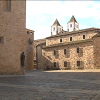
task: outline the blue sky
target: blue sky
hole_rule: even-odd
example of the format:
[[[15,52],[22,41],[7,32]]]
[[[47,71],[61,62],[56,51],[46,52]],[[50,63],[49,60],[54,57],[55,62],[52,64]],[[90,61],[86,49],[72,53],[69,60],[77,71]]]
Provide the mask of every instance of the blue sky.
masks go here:
[[[39,1],[30,0],[26,1],[26,28],[30,29],[35,31],[34,35],[34,39],[40,39],[45,38],[51,35],[51,27],[56,19],[58,19],[59,23],[62,25],[64,30],[67,31],[67,24],[73,14],[74,15],[76,19],[79,24],[79,29],[84,29],[94,27],[100,28],[100,1]]]

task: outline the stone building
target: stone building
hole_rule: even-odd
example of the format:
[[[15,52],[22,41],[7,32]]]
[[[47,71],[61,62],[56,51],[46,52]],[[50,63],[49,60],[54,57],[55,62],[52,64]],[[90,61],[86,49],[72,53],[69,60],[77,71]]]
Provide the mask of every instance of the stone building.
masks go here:
[[[28,56],[30,56],[29,52],[33,53],[32,52],[33,46],[32,47],[34,31],[26,29],[26,0],[19,0],[21,1],[13,0],[0,0],[0,74],[23,74],[23,72],[21,70],[21,62],[20,57],[23,51],[25,54],[25,65],[26,69],[32,69],[33,67],[33,62],[30,62],[30,57]],[[31,61],[33,58],[32,56],[31,59],[32,57]]]
[[[26,39],[25,51],[26,55],[25,64],[26,64],[25,68],[26,70],[30,70],[34,69],[34,31],[29,29],[26,29],[27,38]]]
[[[74,16],[72,16],[72,17],[68,23],[67,22],[67,27],[68,31],[64,31],[62,27],[59,23],[57,19],[56,20],[52,26],[51,29],[51,36],[46,38],[46,44],[43,48],[42,46],[42,55],[39,57],[43,60],[39,62],[41,66],[41,69],[91,69],[100,68],[100,34],[100,29],[98,28],[91,28],[79,30],[79,24],[76,20]]]
[[[41,68],[42,58],[41,60],[42,54],[42,46],[43,48],[46,44],[45,40],[46,42],[46,39],[40,39],[38,40],[34,40],[34,68],[37,69],[43,69]]]

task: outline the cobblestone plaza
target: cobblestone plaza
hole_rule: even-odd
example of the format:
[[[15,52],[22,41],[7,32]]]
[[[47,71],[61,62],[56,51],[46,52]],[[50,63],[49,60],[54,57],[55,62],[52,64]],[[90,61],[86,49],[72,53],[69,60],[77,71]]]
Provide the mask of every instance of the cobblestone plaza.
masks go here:
[[[36,70],[26,71],[26,75],[16,75],[12,76],[10,75],[6,75],[0,76],[0,100],[100,100],[100,70],[96,72],[95,71],[95,70],[89,72],[84,70],[84,72],[83,72],[79,70],[75,72],[76,71],[69,71],[62,70],[50,71]]]

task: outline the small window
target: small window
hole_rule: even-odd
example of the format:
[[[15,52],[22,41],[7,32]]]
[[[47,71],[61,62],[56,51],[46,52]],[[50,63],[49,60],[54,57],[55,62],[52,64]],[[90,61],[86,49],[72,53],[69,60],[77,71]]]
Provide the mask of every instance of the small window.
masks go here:
[[[62,39],[60,39],[60,42],[62,42]]]
[[[72,37],[70,37],[70,41],[72,41]]]
[[[11,11],[11,0],[7,0],[8,2],[8,11]]]
[[[4,2],[3,7],[4,11],[11,11],[11,0],[4,0]]]
[[[54,62],[54,67],[56,67],[56,62]]]
[[[81,61],[77,61],[77,66],[81,66]]]
[[[4,43],[4,37],[0,37],[0,43]]]
[[[64,53],[66,56],[67,52],[67,51],[68,50],[64,49]]]
[[[67,67],[67,61],[64,61],[64,67]]]
[[[56,55],[56,50],[54,50],[54,55]]]
[[[72,24],[70,24],[70,29],[72,26]]]
[[[29,38],[28,41],[29,44],[31,45],[33,42],[33,40]]]
[[[29,34],[29,31],[27,31],[27,34]]]
[[[85,35],[83,35],[83,39],[85,39]]]
[[[0,37],[0,39],[0,44],[2,41]]]
[[[79,48],[77,48],[77,53],[79,53]]]
[[[53,27],[53,31],[55,31],[55,27]]]

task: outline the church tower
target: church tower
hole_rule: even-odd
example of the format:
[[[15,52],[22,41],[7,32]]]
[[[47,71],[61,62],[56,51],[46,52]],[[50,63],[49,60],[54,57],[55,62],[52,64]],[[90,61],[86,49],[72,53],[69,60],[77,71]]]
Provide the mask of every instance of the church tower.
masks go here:
[[[63,28],[59,23],[57,19],[56,19],[54,23],[51,27],[51,35],[56,35],[60,32],[61,32]]]
[[[27,39],[26,26],[25,28],[26,24],[26,0],[0,0],[0,74],[23,74],[21,68],[21,62],[20,57],[22,52],[25,52],[26,55],[26,46],[28,42],[27,43]],[[26,65],[25,63],[25,68],[26,66]],[[26,61],[24,62],[26,63]]]
[[[76,20],[74,16],[72,16],[70,20],[67,24],[67,28],[69,32],[72,31],[80,30],[79,29],[79,24]]]

